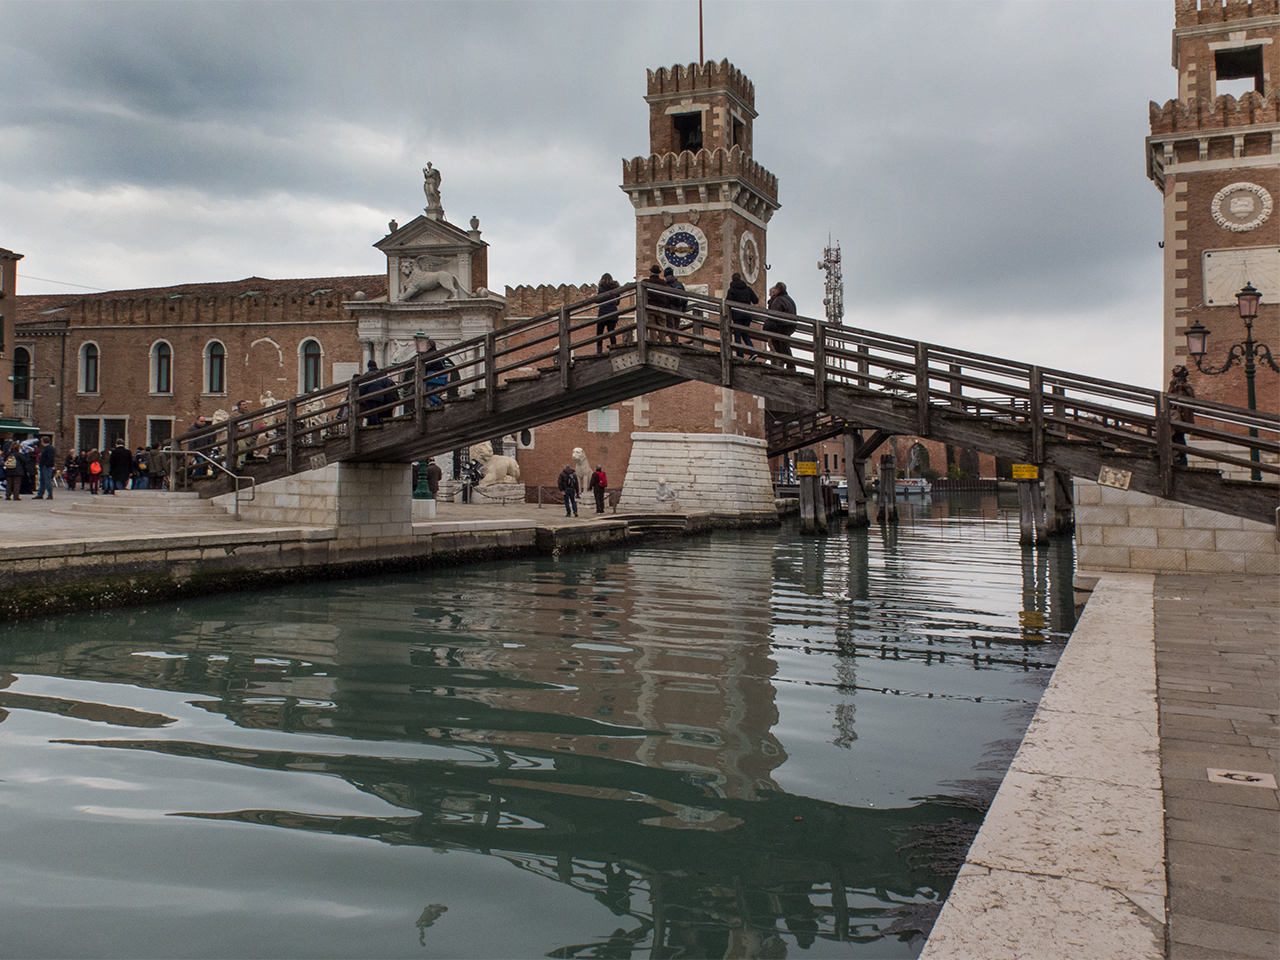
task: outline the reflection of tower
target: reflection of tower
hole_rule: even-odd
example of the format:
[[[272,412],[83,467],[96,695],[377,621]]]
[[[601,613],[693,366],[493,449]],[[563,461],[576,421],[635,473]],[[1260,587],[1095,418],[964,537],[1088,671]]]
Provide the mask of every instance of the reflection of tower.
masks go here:
[[[1280,125],[1277,121],[1280,44],[1276,42],[1276,1],[1178,0],[1173,35],[1173,64],[1178,72],[1178,99],[1150,106],[1150,135],[1147,139],[1147,172],[1164,197],[1164,379],[1175,363],[1186,363],[1185,327],[1198,320],[1211,329],[1220,347],[1245,339],[1235,295],[1248,281],[1263,294],[1253,334],[1260,340],[1274,345],[1280,332],[1280,256],[1275,205],[1280,201]],[[1245,406],[1245,382],[1241,367],[1221,377],[1201,376],[1192,365],[1190,378],[1199,398]],[[1280,408],[1275,377],[1259,378],[1258,408],[1274,412]]]
[[[648,72],[649,156],[624,161],[622,187],[632,202],[636,218],[636,277],[647,279],[652,263],[671,270],[687,289],[722,298],[735,272],[754,289],[763,307],[766,300],[766,226],[778,206],[776,178],[753,160],[754,85],[727,61],[660,69]],[[682,502],[727,509],[772,510],[773,502],[763,444],[764,425],[762,404],[754,397],[710,384],[688,383],[631,401],[637,432],[623,498],[635,490],[650,501],[659,474],[675,482]],[[690,466],[689,434],[698,434],[697,457],[705,462],[722,461],[751,481],[749,491],[728,493],[716,474]]]

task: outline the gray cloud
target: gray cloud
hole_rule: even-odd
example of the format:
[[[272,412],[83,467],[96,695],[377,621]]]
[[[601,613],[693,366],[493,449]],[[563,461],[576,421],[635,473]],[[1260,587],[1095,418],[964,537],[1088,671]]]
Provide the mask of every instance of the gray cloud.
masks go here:
[[[626,275],[632,261],[634,219],[619,184],[621,159],[647,151],[646,70],[697,59],[695,2],[536,2],[347,3],[5,3],[0,78],[11,95],[0,102],[0,244],[23,252],[30,275],[116,287],[247,276],[376,271],[373,243],[392,216],[406,222],[422,204],[418,171],[428,158],[443,170],[445,209],[459,223],[477,213],[492,244],[492,283],[589,282],[605,270]],[[910,297],[945,330],[948,318],[1022,315],[1044,330],[1085,314],[1149,331],[1152,358],[1158,357],[1161,201],[1142,171],[1147,102],[1176,92],[1167,54],[1173,4],[1154,2],[871,3],[807,2],[706,3],[707,55],[734,61],[757,85],[756,158],[779,177],[783,208],[770,224],[768,260],[810,312],[820,311],[822,275],[815,266],[829,233],[843,246],[849,314],[899,311]],[[26,292],[64,289],[23,281]]]

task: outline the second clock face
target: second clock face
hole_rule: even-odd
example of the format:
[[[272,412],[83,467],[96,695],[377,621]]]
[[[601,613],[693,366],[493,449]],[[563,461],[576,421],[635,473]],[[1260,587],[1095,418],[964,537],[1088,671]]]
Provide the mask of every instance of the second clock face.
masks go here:
[[[707,238],[699,228],[690,223],[676,223],[664,231],[658,239],[656,250],[656,259],[663,268],[670,266],[676,276],[686,276],[695,272],[706,260],[708,253],[708,245]]]
[[[759,273],[760,260],[757,241],[751,231],[744,231],[741,237],[739,247],[739,261],[743,278],[749,283],[754,283]]]

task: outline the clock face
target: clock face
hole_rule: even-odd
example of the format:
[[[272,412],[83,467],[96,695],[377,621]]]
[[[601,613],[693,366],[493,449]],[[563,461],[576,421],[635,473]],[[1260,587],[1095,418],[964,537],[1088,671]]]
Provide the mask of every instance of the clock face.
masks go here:
[[[743,279],[750,283],[754,283],[759,273],[760,260],[757,242],[750,231],[744,231],[741,237],[739,247],[739,261]]]
[[[656,251],[656,259],[662,267],[670,266],[676,276],[686,276],[695,272],[706,260],[708,253],[708,245],[706,237],[698,227],[687,223],[677,223],[665,230],[658,239]]]

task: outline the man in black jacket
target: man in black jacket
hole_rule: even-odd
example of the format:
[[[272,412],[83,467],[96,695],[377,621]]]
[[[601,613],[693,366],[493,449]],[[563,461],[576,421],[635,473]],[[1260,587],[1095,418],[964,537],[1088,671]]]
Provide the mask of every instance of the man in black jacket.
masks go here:
[[[123,438],[117,438],[115,447],[111,451],[109,459],[109,475],[112,489],[107,491],[110,495],[115,495],[115,488],[127,488],[134,464],[133,457],[124,443]]]
[[[45,493],[47,489],[47,499],[53,500],[53,477],[56,466],[56,450],[50,438],[42,438],[37,460],[39,483],[35,499],[45,499]]]
[[[735,346],[734,355],[743,358],[744,352],[737,346],[742,345],[751,350],[751,356],[755,357],[754,344],[750,335],[751,316],[743,311],[731,310],[731,318],[733,326],[733,337]],[[727,300],[747,304],[759,304],[759,298],[753,289],[744,281],[738,272],[732,274],[730,286],[725,296]]]
[[[795,364],[790,359],[792,355],[788,338],[794,333],[797,327],[797,322],[783,317],[771,317],[764,320],[763,329],[766,333],[776,333],[782,336],[770,338],[770,347],[775,354],[787,357],[786,361],[777,361],[788,370],[795,370]],[[794,301],[788,294],[785,283],[779,281],[770,291],[770,297],[767,308],[771,311],[796,316],[797,310]]]

